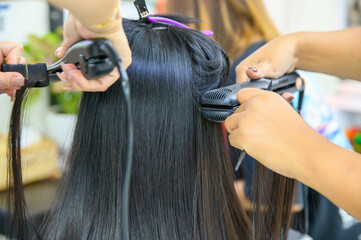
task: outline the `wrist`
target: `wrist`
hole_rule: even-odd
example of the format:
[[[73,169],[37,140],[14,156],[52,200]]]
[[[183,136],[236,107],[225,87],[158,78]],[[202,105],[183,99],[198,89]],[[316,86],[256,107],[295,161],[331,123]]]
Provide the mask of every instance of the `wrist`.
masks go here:
[[[121,18],[117,19],[116,19],[111,23],[107,26],[102,28],[98,28],[91,25],[92,26],[85,26],[81,23],[77,21],[77,27],[78,31],[82,38],[86,39],[101,38],[105,38],[110,39],[118,36],[120,32],[124,32]]]
[[[283,45],[288,46],[291,57],[293,60],[292,64],[293,68],[293,70],[298,69],[299,69],[299,52],[300,38],[298,33],[291,33],[283,36],[285,43],[285,44]]]
[[[314,131],[314,135],[307,138],[307,142],[299,152],[298,161],[299,165],[295,173],[295,179],[309,186],[314,187],[313,184],[315,183],[318,176],[322,170],[324,162],[323,161],[327,155],[329,151],[333,144],[328,141],[325,137]]]
[[[122,20],[122,18],[118,10],[117,12],[114,18],[113,18],[108,22],[104,24],[84,25],[79,22],[79,23],[81,26],[83,28],[95,34],[100,34],[102,35],[107,34],[111,34],[118,31],[123,29]]]

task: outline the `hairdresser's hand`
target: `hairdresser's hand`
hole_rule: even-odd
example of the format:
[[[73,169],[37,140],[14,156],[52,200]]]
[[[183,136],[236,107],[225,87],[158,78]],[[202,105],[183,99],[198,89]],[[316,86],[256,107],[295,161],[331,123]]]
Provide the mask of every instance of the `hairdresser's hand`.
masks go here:
[[[292,178],[296,178],[298,173],[304,170],[310,156],[322,146],[323,142],[327,140],[311,128],[304,121],[285,99],[273,92],[250,88],[241,90],[237,96],[241,105],[233,115],[226,119],[225,124],[227,131],[230,133],[229,140],[232,146],[244,150],[251,156],[270,169],[278,173]]]
[[[110,25],[104,28],[98,28],[91,26],[85,26],[81,23],[71,14],[68,15],[65,23],[64,32],[64,40],[60,48],[56,51],[56,55],[60,58],[64,56],[68,49],[75,43],[81,40],[86,39],[105,38],[110,40],[120,56],[122,60],[123,67],[126,68],[131,64],[131,53],[128,41],[124,32],[122,24],[122,18],[118,12],[117,16]],[[67,69],[62,69],[68,74],[63,74],[63,78],[69,83],[66,88],[67,90],[74,91],[106,91],[119,77],[119,73],[117,69],[108,75],[95,80],[97,81],[88,80],[82,75],[80,71],[75,69],[74,67],[70,67],[71,71],[67,71]]]
[[[0,64],[4,63],[5,59],[7,64],[25,64],[25,59],[26,58],[22,57],[23,48],[22,44],[14,42],[4,41],[0,41]],[[15,95],[16,90],[21,88],[24,85],[25,81],[24,77],[20,73],[14,72],[0,72],[0,94],[6,93],[8,95],[12,97]]]
[[[107,75],[96,79],[89,80],[84,77],[82,73],[78,70],[76,66],[72,64],[61,64],[64,73],[57,73],[57,75],[62,81],[67,84],[63,88],[68,91],[78,91],[97,92],[106,91],[119,77],[119,73],[117,69],[115,69]]]
[[[290,35],[286,35],[273,40],[264,46],[259,49],[239,64],[236,69],[237,78],[237,82],[243,82],[247,81],[251,79],[258,79],[264,77],[272,78],[276,78],[280,77],[285,74],[294,71],[297,62],[297,58],[295,57],[296,47],[296,39],[291,33]]]

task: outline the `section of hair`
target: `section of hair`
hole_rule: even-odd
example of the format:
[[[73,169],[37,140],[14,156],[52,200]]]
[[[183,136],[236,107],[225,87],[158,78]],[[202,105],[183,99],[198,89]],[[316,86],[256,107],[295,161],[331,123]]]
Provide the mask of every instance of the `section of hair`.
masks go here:
[[[8,139],[8,159],[7,184],[8,188],[7,193],[7,211],[12,213],[7,216],[8,224],[7,235],[19,239],[25,239],[30,235],[35,235],[39,237],[38,231],[36,229],[28,211],[26,204],[23,186],[22,175],[21,152],[21,140],[20,142],[21,133],[22,113],[24,110],[27,97],[29,92],[29,88],[34,83],[26,84],[26,85],[16,92],[16,96],[11,116]]]
[[[253,203],[253,211],[250,216],[252,220],[253,228],[253,235],[252,239],[272,239],[276,240],[281,239],[287,239],[287,236],[290,223],[290,219],[292,214],[292,207],[295,185],[295,181],[280,175],[268,169],[256,161],[253,177],[252,184],[251,202]]]

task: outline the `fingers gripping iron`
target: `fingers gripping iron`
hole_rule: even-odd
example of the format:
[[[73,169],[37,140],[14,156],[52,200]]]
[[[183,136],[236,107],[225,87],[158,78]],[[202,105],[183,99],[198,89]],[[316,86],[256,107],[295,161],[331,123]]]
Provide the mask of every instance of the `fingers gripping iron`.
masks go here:
[[[264,90],[273,91],[279,94],[287,92],[300,92],[299,100],[298,105],[298,111],[300,111],[302,104],[303,100],[304,86],[304,81],[296,72],[288,74],[276,79],[262,78],[257,80],[253,80],[248,82],[240,83],[209,91],[203,94],[201,98],[201,102],[202,108],[201,107],[202,116],[207,119],[211,121],[218,122],[223,122],[228,117],[236,111],[240,105],[237,99],[237,94],[241,89],[248,88],[256,88]]]
[[[25,77],[25,83],[33,83],[32,87],[45,87],[49,85],[49,82],[60,81],[56,74],[58,72],[62,72],[61,63],[69,64],[75,64],[87,79],[92,79],[109,74],[116,66],[114,62],[106,48],[104,48],[104,44],[112,46],[111,41],[104,39],[97,39],[93,40],[87,40],[81,41],[73,45],[67,52],[64,57],[57,62],[49,66],[44,63],[32,64],[1,64],[1,72],[19,72]]]

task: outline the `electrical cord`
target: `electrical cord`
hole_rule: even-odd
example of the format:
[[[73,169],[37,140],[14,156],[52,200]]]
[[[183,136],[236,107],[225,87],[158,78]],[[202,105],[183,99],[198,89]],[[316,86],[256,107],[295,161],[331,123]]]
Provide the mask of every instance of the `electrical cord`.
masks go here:
[[[108,53],[111,59],[118,69],[120,74],[119,80],[121,80],[123,93],[126,106],[126,130],[127,135],[126,156],[125,167],[123,171],[123,175],[121,193],[121,218],[122,240],[130,240],[129,225],[129,209],[130,187],[132,167],[133,141],[133,124],[131,106],[131,97],[129,79],[127,74],[125,70],[122,65],[122,61],[118,54],[110,44],[103,43],[100,47],[103,51]]]
[[[302,193],[304,205],[304,210],[303,208],[304,214],[304,230],[305,234],[309,234],[309,212],[308,193],[308,188],[306,185],[302,184]],[[304,90],[304,84],[303,86],[299,93],[299,97],[298,102],[297,111],[301,116],[301,111],[303,103],[304,93],[305,89]]]
[[[307,186],[302,184],[302,190],[304,205],[304,232],[307,234],[309,234],[309,209],[308,196],[308,192],[309,190]]]

